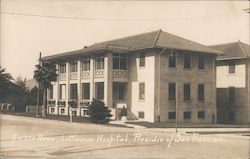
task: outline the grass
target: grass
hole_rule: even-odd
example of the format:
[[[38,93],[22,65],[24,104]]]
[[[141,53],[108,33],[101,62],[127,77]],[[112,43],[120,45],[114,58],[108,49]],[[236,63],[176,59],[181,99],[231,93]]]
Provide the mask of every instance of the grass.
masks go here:
[[[70,116],[64,115],[56,115],[48,114],[47,117],[36,117],[36,114],[29,113],[23,112],[14,112],[0,111],[0,114],[5,114],[9,115],[22,116],[27,117],[40,118],[52,120],[63,121],[70,121]],[[88,117],[72,116],[72,121],[76,123],[92,123]],[[113,127],[122,127],[131,128],[125,125],[111,124],[110,124],[102,124],[105,125]]]

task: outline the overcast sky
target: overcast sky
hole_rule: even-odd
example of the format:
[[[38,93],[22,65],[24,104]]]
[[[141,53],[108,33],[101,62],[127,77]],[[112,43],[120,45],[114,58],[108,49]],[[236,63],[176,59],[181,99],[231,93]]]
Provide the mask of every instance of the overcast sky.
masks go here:
[[[34,66],[37,62],[40,50],[43,56],[45,56],[83,48],[84,45],[89,45],[94,43],[150,31],[161,29],[164,31],[207,45],[222,43],[232,42],[240,40],[245,43],[249,44],[249,15],[242,10],[249,7],[249,1],[166,1],[91,1],[77,1],[53,0],[49,1],[13,0],[2,0],[1,3],[1,65],[16,78],[18,76],[29,79],[33,77]]]

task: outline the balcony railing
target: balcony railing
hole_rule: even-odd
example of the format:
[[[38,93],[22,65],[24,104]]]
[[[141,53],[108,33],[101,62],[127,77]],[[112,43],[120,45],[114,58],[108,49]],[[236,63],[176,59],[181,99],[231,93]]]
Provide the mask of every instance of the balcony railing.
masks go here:
[[[90,77],[90,71],[83,71],[81,74],[81,78],[84,79],[89,79]]]
[[[70,79],[72,80],[76,80],[77,78],[77,72],[71,72],[70,75]]]
[[[49,101],[48,99],[48,106],[55,106],[55,100],[50,99]]]
[[[126,70],[117,69],[113,69],[113,78],[127,78],[128,76],[128,71]]]
[[[70,100],[69,102],[68,100],[68,105],[73,108],[77,108],[78,103],[77,100]]]
[[[58,106],[63,107],[65,107],[65,103],[66,105],[65,101],[61,100],[59,101],[58,102]]]
[[[98,69],[100,70],[95,70],[95,78],[104,78],[104,69]]]
[[[80,106],[83,107],[88,107],[90,103],[90,100],[83,100],[80,102]]]
[[[66,80],[66,73],[61,73],[62,74],[59,74],[58,78],[61,82],[62,81]]]

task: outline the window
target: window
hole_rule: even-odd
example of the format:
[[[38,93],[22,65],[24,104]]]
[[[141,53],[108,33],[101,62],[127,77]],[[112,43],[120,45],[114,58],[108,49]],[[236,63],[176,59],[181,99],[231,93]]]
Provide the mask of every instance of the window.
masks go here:
[[[54,113],[55,111],[55,109],[53,108],[51,108],[51,113]]]
[[[190,84],[184,84],[184,100],[189,101],[190,99],[190,91],[191,87],[190,89]]]
[[[199,69],[203,70],[205,66],[205,59],[203,55],[199,55],[198,58],[198,69]]]
[[[61,114],[64,114],[65,113],[65,109],[61,109]]]
[[[199,111],[198,114],[198,119],[204,119],[205,117],[205,111]]]
[[[76,116],[77,112],[75,110],[71,112],[72,114],[72,116]]]
[[[102,55],[97,55],[95,61],[95,66],[96,70],[103,69],[104,69],[104,56]]]
[[[191,55],[184,55],[184,68],[189,68],[187,69],[191,68]]]
[[[139,83],[139,100],[144,100],[145,98],[145,83]]]
[[[70,99],[77,100],[77,84],[70,84]]]
[[[234,121],[235,119],[235,113],[233,111],[229,111],[228,114],[228,121]]]
[[[176,119],[176,112],[168,112],[168,119]]]
[[[184,113],[183,116],[184,114],[184,119],[191,119],[191,112],[184,112]]]
[[[104,82],[97,82],[96,85],[96,98],[99,100],[103,100],[104,98]]]
[[[144,119],[144,112],[143,111],[139,111],[138,114],[138,118],[143,119]]]
[[[90,84],[88,83],[83,83],[82,86],[82,99],[90,99]]]
[[[83,116],[89,116],[89,110],[85,109],[83,111]]]
[[[140,65],[138,66],[142,67],[145,67],[145,53],[140,53]]]
[[[60,91],[59,89],[60,93],[60,98],[61,100],[65,100],[66,90],[66,85],[64,84],[60,84]]]
[[[119,54],[113,54],[113,69],[119,69],[120,67],[120,63]]]
[[[127,70],[128,66],[128,58],[127,54],[113,54],[113,69],[118,69]]]
[[[176,67],[176,55],[173,54],[169,56],[169,67]]]
[[[205,99],[204,100],[205,94],[204,96],[205,93],[204,88],[204,84],[198,84],[198,101],[204,101]]]
[[[229,101],[233,102],[234,100],[235,102],[235,87],[229,87]]]
[[[88,58],[84,58],[82,61],[82,71],[89,71],[90,69],[90,59]]]
[[[169,89],[168,87],[169,96],[169,100],[175,100],[176,98],[176,84],[174,83],[169,83]]]
[[[77,61],[72,61],[70,64],[70,72],[77,72]]]
[[[66,64],[64,63],[65,64],[60,64],[59,67],[59,74],[66,73]]]
[[[52,84],[49,88],[49,99],[53,99],[53,87]]]
[[[124,100],[125,97],[126,85],[125,83],[113,83],[113,98],[116,99],[120,100]]]
[[[234,62],[230,62],[229,65],[229,74],[231,74],[235,73],[235,63]]]

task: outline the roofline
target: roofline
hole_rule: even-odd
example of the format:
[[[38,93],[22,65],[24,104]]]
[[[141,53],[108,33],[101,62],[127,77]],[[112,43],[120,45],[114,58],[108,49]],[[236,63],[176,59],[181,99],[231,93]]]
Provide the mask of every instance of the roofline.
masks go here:
[[[161,28],[158,32],[153,45],[155,47],[159,38],[160,35],[162,31],[161,32]]]
[[[243,53],[244,53],[245,57],[249,57],[248,56],[245,51],[242,47],[242,45],[240,41],[239,42],[239,46]]]
[[[239,40],[237,41],[225,43],[216,44],[212,45],[208,45],[208,47],[212,47],[216,46],[225,45],[237,43],[241,42]]]
[[[47,61],[52,61],[63,58],[73,56],[82,56],[82,54],[97,54],[104,51],[109,50],[106,48],[105,48],[98,50],[94,50],[86,52],[79,53],[71,55],[64,55],[62,54],[70,53],[70,50],[69,52],[61,53],[62,56],[58,57],[53,57],[54,55],[42,57],[41,60],[44,61],[49,60]],[[149,47],[133,49],[129,50],[128,53],[131,52],[143,50],[152,49],[159,49],[161,48],[172,49],[186,51],[197,52],[210,54],[217,55],[217,56],[222,53],[209,52],[205,51],[197,51],[193,50],[183,49],[172,47],[167,47],[155,46],[151,46]],[[56,55],[60,55],[61,54],[56,54]],[[77,51],[79,50],[74,50]],[[79,51],[81,51],[80,49]]]
[[[233,60],[244,59],[248,59],[248,57],[233,57],[231,58],[218,58],[215,60],[219,61],[228,60]]]

